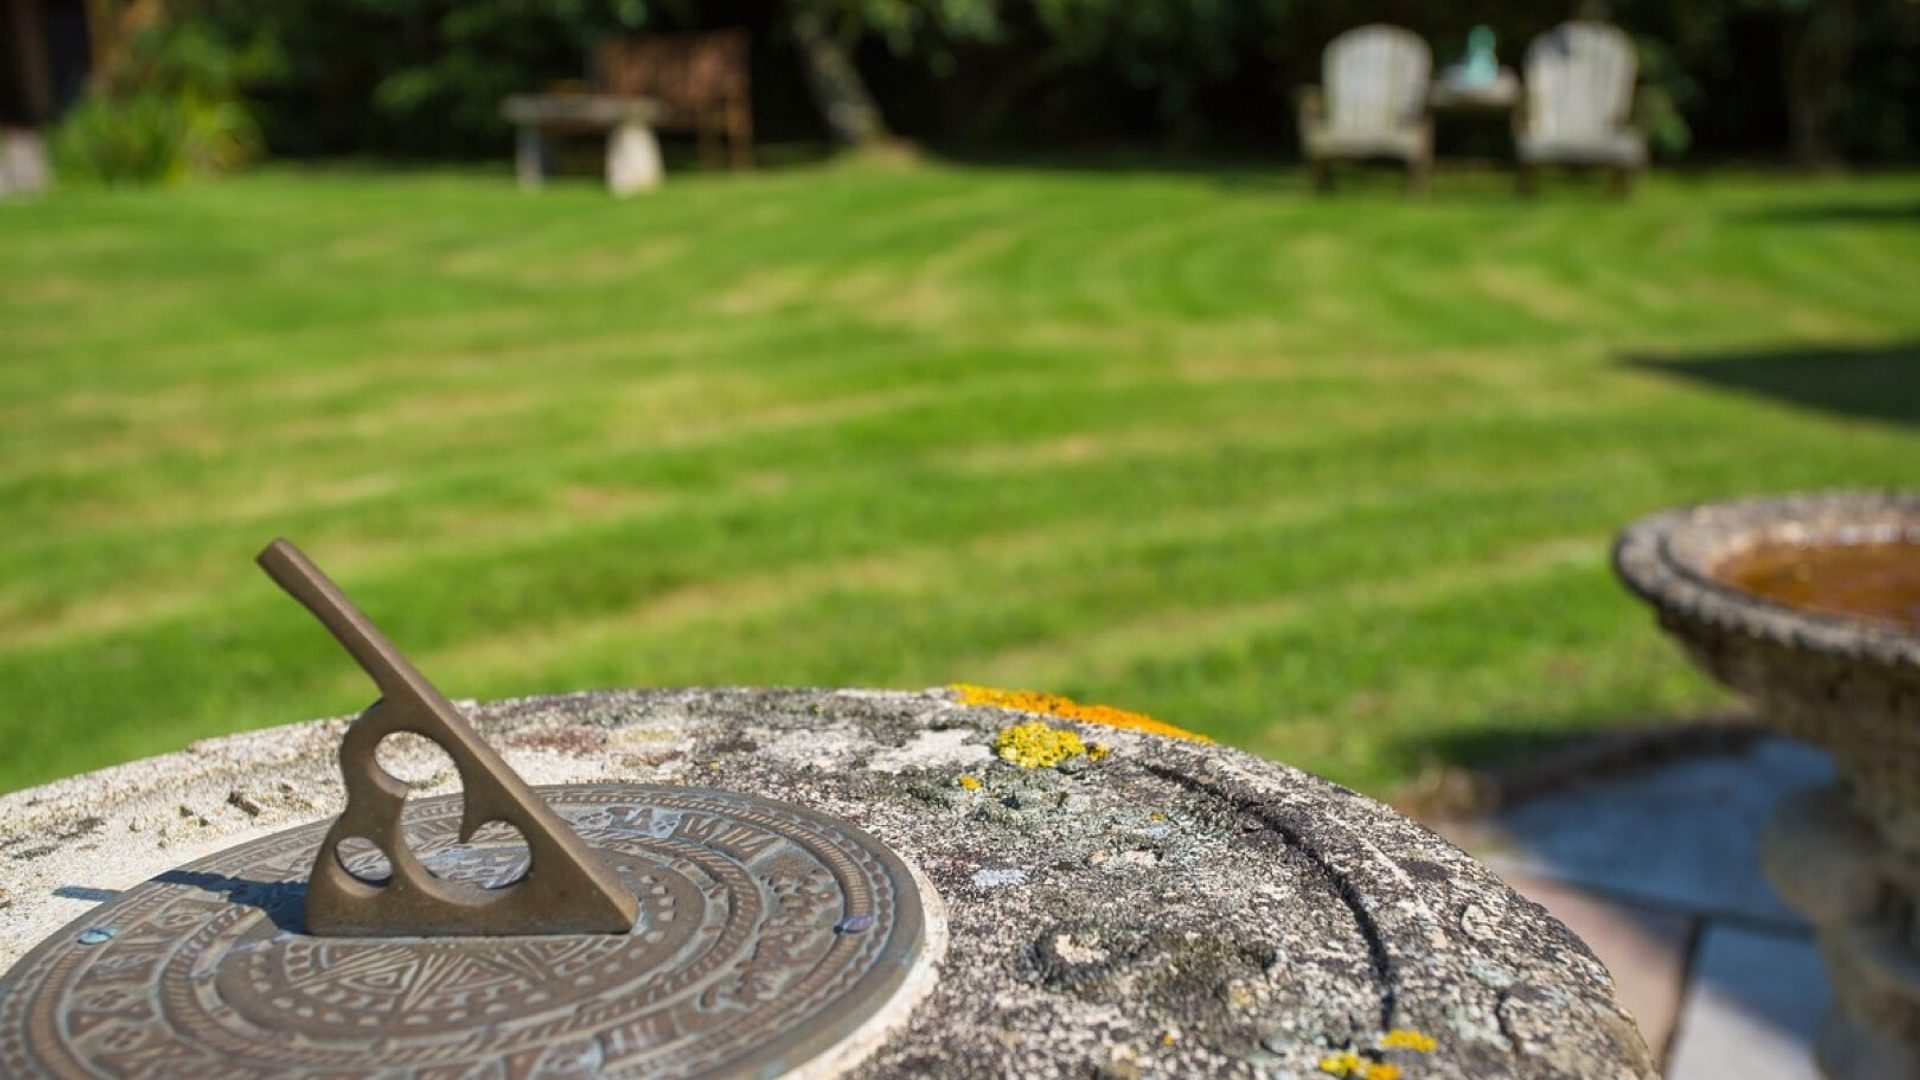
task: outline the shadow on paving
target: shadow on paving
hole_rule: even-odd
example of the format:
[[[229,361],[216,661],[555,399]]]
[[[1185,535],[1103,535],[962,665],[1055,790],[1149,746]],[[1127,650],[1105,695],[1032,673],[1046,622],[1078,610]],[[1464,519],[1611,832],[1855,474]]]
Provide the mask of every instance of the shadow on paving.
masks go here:
[[[1760,867],[1759,839],[1781,798],[1801,788],[1831,782],[1833,768],[1825,753],[1763,732],[1751,722],[1731,716],[1704,722],[1565,733],[1526,732],[1506,723],[1419,740],[1407,751],[1429,764],[1426,782],[1399,802],[1570,926],[1613,971],[1617,991],[1672,1080],[1817,1080],[1810,1051],[1815,1026],[1828,1005],[1826,981],[1806,924],[1775,896]]]
[[[1692,382],[1709,388],[1772,399],[1811,410],[1901,424],[1920,425],[1920,339],[1873,347],[1830,347],[1665,356],[1629,355],[1622,361],[1630,367]]]

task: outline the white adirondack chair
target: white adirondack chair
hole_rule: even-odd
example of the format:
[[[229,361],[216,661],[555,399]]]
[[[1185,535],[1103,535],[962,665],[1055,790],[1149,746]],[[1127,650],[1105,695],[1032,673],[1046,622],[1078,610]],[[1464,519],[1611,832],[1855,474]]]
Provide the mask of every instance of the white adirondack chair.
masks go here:
[[[1611,171],[1624,192],[1647,163],[1646,138],[1631,122],[1637,62],[1632,40],[1619,28],[1599,22],[1570,21],[1533,40],[1526,53],[1523,103],[1515,118],[1515,143],[1523,187],[1531,187],[1537,167],[1552,164],[1605,168]]]
[[[1330,42],[1323,54],[1323,87],[1304,87],[1299,98],[1299,123],[1304,153],[1310,164],[1316,186],[1324,190],[1331,184],[1331,162],[1343,159],[1395,159],[1406,163],[1410,191],[1424,192],[1432,158],[1432,128],[1425,106],[1431,68],[1431,53],[1427,44],[1411,31],[1377,23],[1347,31]]]

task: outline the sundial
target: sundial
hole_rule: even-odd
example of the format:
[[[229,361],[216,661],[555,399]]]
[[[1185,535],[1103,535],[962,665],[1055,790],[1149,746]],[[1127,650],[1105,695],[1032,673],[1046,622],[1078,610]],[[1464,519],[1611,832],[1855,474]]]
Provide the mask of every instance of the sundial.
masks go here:
[[[365,616],[295,546],[279,540],[259,556],[264,569],[317,617],[376,682],[382,696],[348,728],[339,750],[348,802],[338,819],[301,826],[194,861],[117,895],[43,941],[0,980],[0,1076],[383,1077],[766,1077],[804,1067],[853,1037],[896,997],[926,945],[924,900],[904,862],[871,836],[845,820],[744,793],[686,787],[614,784],[527,786]],[[455,761],[464,789],[457,795],[408,800],[408,785],[379,766],[375,747],[398,732],[431,738]]]

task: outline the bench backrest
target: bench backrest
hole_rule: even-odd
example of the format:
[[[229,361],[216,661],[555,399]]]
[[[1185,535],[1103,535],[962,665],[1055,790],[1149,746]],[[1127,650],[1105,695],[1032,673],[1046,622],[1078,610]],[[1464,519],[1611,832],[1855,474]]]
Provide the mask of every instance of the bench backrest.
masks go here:
[[[1571,20],[1536,38],[1529,46],[1525,58],[1526,122],[1531,132],[1542,137],[1569,138],[1604,135],[1618,130],[1626,121],[1631,106],[1637,68],[1634,45],[1626,33],[1610,24]]]
[[[731,30],[652,35],[636,38],[610,40],[599,45],[594,58],[596,84],[606,93],[651,97],[662,105],[668,119],[692,120],[748,101],[750,95],[748,38],[745,30]]]
[[[1348,30],[1331,41],[1322,56],[1328,124],[1335,130],[1354,132],[1387,131],[1403,128],[1422,112],[1430,78],[1431,50],[1419,36],[1403,28],[1376,24]]]

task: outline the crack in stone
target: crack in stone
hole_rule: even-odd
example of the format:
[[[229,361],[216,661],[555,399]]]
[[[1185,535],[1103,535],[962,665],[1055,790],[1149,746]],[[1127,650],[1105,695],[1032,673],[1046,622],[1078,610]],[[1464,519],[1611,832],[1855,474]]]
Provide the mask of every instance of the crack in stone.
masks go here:
[[[1326,880],[1337,897],[1347,909],[1367,947],[1372,974],[1380,987],[1380,1028],[1387,1031],[1393,1027],[1398,1005],[1398,994],[1393,961],[1382,934],[1354,885],[1334,868],[1319,849],[1305,840],[1294,823],[1256,800],[1165,766],[1147,763],[1142,766],[1150,773],[1188,790],[1217,800],[1236,812],[1254,819],[1304,856]]]
[[[1498,990],[1493,1011],[1498,1030],[1507,1041],[1509,1053],[1519,1053],[1521,1044],[1520,1040],[1512,1027],[1507,1007],[1513,996],[1510,989]]]

